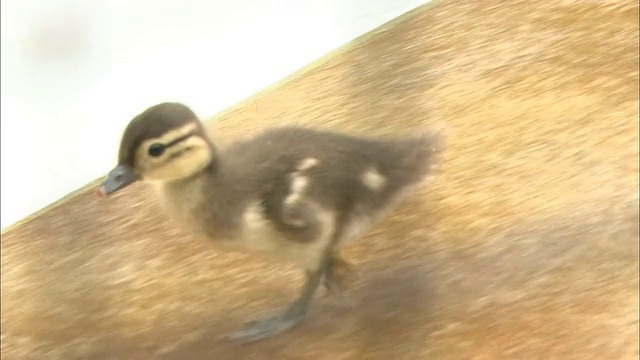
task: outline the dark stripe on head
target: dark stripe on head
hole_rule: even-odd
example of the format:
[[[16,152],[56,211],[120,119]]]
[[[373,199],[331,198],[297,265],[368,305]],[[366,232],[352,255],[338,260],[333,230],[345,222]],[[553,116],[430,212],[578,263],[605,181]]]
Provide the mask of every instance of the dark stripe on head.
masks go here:
[[[193,111],[186,106],[178,103],[163,103],[153,106],[138,115],[129,123],[124,132],[120,145],[118,160],[119,164],[132,166],[135,158],[135,153],[140,144],[146,140],[159,137],[167,132],[193,122],[198,122],[197,117]],[[181,138],[179,141],[185,140]]]
[[[175,139],[172,141],[166,144],[164,144],[166,148],[168,148],[186,140],[191,137],[196,135],[196,132],[191,132],[187,134],[185,134],[185,135]]]

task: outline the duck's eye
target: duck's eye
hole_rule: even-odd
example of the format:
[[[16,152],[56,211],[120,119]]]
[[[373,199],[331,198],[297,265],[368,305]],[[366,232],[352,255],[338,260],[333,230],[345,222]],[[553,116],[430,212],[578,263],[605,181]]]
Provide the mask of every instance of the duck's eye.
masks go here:
[[[164,144],[157,143],[153,143],[148,149],[148,154],[153,157],[157,157],[161,156],[164,152],[166,148]]]

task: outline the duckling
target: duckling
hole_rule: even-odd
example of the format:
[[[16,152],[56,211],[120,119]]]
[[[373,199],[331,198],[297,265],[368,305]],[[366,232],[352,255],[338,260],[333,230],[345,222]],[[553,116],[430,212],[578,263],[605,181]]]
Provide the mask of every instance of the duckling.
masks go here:
[[[125,129],[119,146],[118,163],[109,173],[99,189],[101,196],[107,196],[137,181],[143,181],[155,184],[164,207],[174,219],[198,237],[208,239],[224,248],[258,252],[273,258],[293,263],[305,271],[306,279],[300,295],[283,311],[260,320],[249,322],[227,338],[243,342],[257,340],[285,332],[303,321],[316,290],[323,284],[328,290],[341,288],[338,271],[346,265],[338,253],[341,248],[363,237],[369,229],[428,177],[442,147],[442,135],[436,132],[396,139],[358,137],[330,131],[291,126],[275,127],[251,138],[233,143],[221,151],[207,134],[200,120],[190,108],[180,103],[167,102],[152,106],[133,118]]]

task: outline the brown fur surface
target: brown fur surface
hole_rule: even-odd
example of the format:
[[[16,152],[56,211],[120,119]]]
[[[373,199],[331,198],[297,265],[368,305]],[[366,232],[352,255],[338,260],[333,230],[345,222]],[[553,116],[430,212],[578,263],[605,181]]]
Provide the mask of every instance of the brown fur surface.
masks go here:
[[[314,306],[309,322],[292,332],[256,344],[237,346],[219,338],[247,319],[285,303],[299,290],[299,273],[248,255],[217,252],[170,226],[145,187],[136,185],[108,201],[97,201],[91,188],[2,235],[2,356],[7,359],[503,359],[635,359],[638,355],[638,6],[636,1],[488,1],[438,1],[375,33],[313,69],[217,118],[211,125],[216,139],[234,139],[270,125],[287,123],[310,124],[358,134],[398,134],[442,120],[456,132],[443,155],[442,168],[429,190],[420,194],[344,254],[361,274],[348,291],[357,306],[345,309],[321,298]]]

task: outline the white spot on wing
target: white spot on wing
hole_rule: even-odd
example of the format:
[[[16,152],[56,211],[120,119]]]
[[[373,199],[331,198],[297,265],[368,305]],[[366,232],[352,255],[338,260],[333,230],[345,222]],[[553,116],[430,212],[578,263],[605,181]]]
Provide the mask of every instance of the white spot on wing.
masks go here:
[[[382,189],[386,183],[386,178],[381,174],[374,168],[368,168],[362,175],[361,179],[364,184],[369,188],[377,191]]]
[[[292,174],[291,189],[291,193],[285,198],[284,202],[288,205],[292,205],[301,200],[302,194],[308,185],[309,181],[307,177],[301,176],[296,173]]]
[[[292,182],[291,187],[292,193],[296,193],[298,194],[304,191],[306,188],[308,184],[308,180],[306,177],[300,176],[294,176]]]
[[[309,157],[301,161],[297,168],[298,171],[304,171],[309,169],[319,164],[319,160],[315,158]]]

